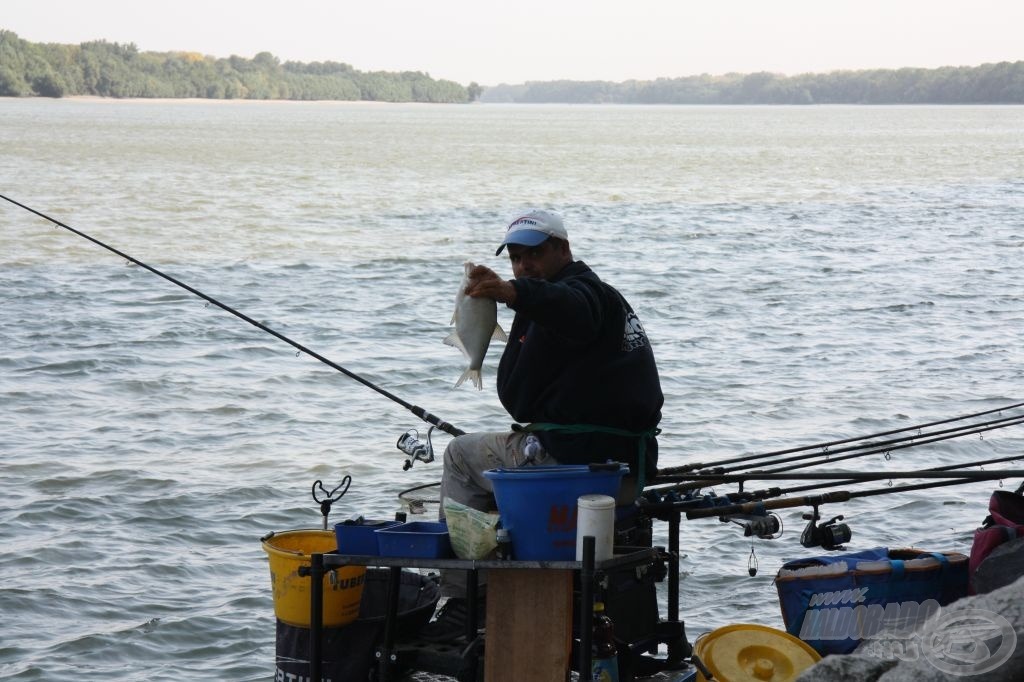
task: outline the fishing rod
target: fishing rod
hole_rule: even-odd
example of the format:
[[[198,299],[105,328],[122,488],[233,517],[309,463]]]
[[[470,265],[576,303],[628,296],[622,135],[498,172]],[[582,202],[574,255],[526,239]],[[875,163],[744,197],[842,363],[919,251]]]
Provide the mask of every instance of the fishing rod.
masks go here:
[[[721,499],[733,504],[754,502],[833,487],[853,485],[870,481],[897,478],[939,478],[952,475],[961,479],[984,480],[1015,472],[998,471],[966,472],[964,468],[1020,460],[1022,455],[1004,457],[906,472],[871,473],[855,472],[821,472],[798,476],[803,479],[819,478],[826,481],[788,488],[774,487],[758,490],[743,490],[742,483],[748,479],[779,479],[788,480],[798,475],[734,476],[741,484],[739,491],[717,495],[711,494],[697,497],[693,495],[679,496],[676,488],[648,488],[641,503],[649,507],[654,506],[661,508],[668,506],[679,509],[708,507],[709,502],[718,503]],[[846,479],[834,481],[830,479],[849,475]],[[705,481],[699,488],[707,487]]]
[[[742,474],[730,474],[720,477],[709,474],[705,475],[697,474],[698,479],[719,480],[723,483],[740,482],[752,480],[824,480],[829,481],[840,478],[853,482],[860,482],[890,479],[915,478],[932,479],[949,478],[951,473],[947,471],[923,470],[910,470],[908,471],[873,472],[842,471],[785,473],[763,472],[750,472]],[[1011,469],[1013,470],[989,470],[975,471],[953,470],[952,475],[962,479],[989,480],[996,478],[1009,478],[1024,477],[1024,470]]]
[[[932,472],[957,471],[970,466],[982,466],[990,464],[1010,462],[1021,459],[1023,455],[1011,455],[1013,456],[1002,457],[976,461],[962,464],[956,464],[920,470]],[[858,481],[848,479],[822,484],[811,484],[800,486],[779,489],[779,494],[785,495],[810,490],[815,490],[827,487],[833,487],[857,483]]]
[[[756,460],[812,450],[822,450],[849,443],[903,433],[1001,412],[1024,406],[1024,402],[1019,402],[1014,404],[973,413],[875,433],[808,445],[795,447],[756,454],[740,456],[708,462],[699,462],[663,469],[659,475],[669,476],[686,473],[691,471],[716,467],[742,462]]]
[[[802,515],[808,522],[800,536],[801,545],[808,548],[820,546],[828,550],[839,549],[852,538],[852,531],[839,515],[819,525],[821,518],[818,508],[821,504],[855,498],[957,485],[980,481],[1024,477],[1024,470],[963,471],[963,467],[1021,459],[1020,455],[962,464],[955,464],[923,470],[883,472],[879,473],[838,471],[791,474],[774,474],[762,472],[728,475],[729,482],[739,481],[739,491],[722,495],[712,493],[696,496],[690,493],[683,497],[673,490],[648,489],[637,504],[653,515],[686,511],[688,519],[718,516],[720,521],[735,523],[743,528],[745,536],[773,540],[782,535],[782,521],[772,510],[800,506],[811,506],[813,510]],[[744,491],[742,485],[745,480],[772,480],[789,478],[818,479],[829,481],[790,488],[776,487],[753,491]],[[840,491],[786,498],[793,493],[881,480],[886,478],[890,480],[887,487],[858,491]],[[895,486],[892,479],[950,479]],[[841,477],[846,480],[832,481],[828,479]],[[1017,493],[1024,489],[1023,483]]]
[[[767,510],[772,510],[806,506],[817,506],[828,503],[847,502],[852,494],[848,491],[834,491],[827,493],[790,498],[784,498],[769,500],[762,500],[690,509],[685,512],[686,518],[690,520],[740,514],[762,514]],[[642,505],[646,508],[658,508],[659,503]]]
[[[869,443],[857,449],[858,451],[838,456],[831,452],[795,458],[804,463],[783,467],[779,467],[771,470],[781,472],[828,463],[909,448],[981,433],[1024,423],[1023,415],[970,426],[929,433],[913,439],[898,439],[887,442]],[[784,458],[764,463],[770,466],[795,460]],[[817,457],[816,461],[805,461]]]
[[[705,510],[709,508],[719,510],[719,514],[725,516],[735,513],[752,514],[763,517],[767,509],[780,508],[774,498],[781,498],[794,492],[800,492],[888,479],[890,483],[884,490],[908,491],[932,487],[933,483],[898,486],[892,486],[892,479],[952,479],[965,483],[969,482],[1024,477],[1024,470],[1003,470],[977,471],[951,470],[948,466],[933,470],[894,471],[890,472],[812,472],[797,474],[774,474],[754,472],[748,475],[730,475],[725,482],[743,482],[747,480],[823,480],[827,482],[792,488],[771,488],[759,491],[730,493],[721,496],[709,495],[698,497],[689,496],[681,499],[670,494],[665,496],[662,491],[650,491],[641,503],[652,510],[679,509]],[[728,508],[738,508],[737,505],[749,505],[741,512],[729,512]],[[748,511],[758,504],[764,505],[757,513]],[[723,507],[722,500],[732,507]],[[838,482],[830,479],[844,478]],[[806,498],[799,496],[798,501]]]
[[[844,544],[852,540],[853,532],[848,524],[842,523],[844,516],[838,515],[820,524],[821,516],[818,508],[827,503],[844,502],[857,498],[967,484],[981,480],[990,480],[1008,472],[969,472],[958,472],[957,478],[897,486],[888,487],[857,491],[844,490],[792,498],[747,501],[722,504],[715,499],[698,507],[688,507],[685,517],[689,520],[717,517],[720,522],[733,523],[743,527],[745,536],[756,536],[761,539],[774,540],[782,536],[782,520],[773,510],[809,506],[812,511],[802,513],[802,517],[807,523],[800,535],[800,544],[806,548],[821,547],[827,550],[842,550]],[[673,509],[677,515],[684,507],[677,504],[656,503],[647,505],[653,510]],[[748,570],[752,576],[756,574],[756,559],[752,545]],[[1023,483],[1018,490],[1018,495],[1024,488]],[[1011,472],[1020,475],[1024,470]]]
[[[402,406],[424,421],[440,429],[453,436],[463,435],[465,432],[418,406],[404,400],[329,359],[260,322],[189,285],[83,232],[0,193],[0,198],[75,234],[133,263],[212,304],[288,344],[305,354],[321,362]]]
[[[962,477],[925,483],[880,488],[858,491],[836,491],[815,495],[767,500],[761,500],[741,503],[691,509],[685,512],[688,520],[740,514],[762,514],[767,510],[807,506],[815,507],[828,503],[845,502],[852,499],[917,490],[960,485],[986,480],[993,480],[1004,478],[1005,471],[999,472],[972,472],[978,474],[994,474],[987,476]],[[1018,476],[1024,475],[1024,471],[1014,470]],[[961,476],[958,471],[955,476]]]
[[[973,425],[924,434],[931,438],[897,439],[886,442],[865,444],[856,448],[849,448],[841,451],[856,450],[847,454],[817,453],[789,458],[782,458],[761,464],[773,465],[797,460],[803,462],[791,466],[760,470],[763,473],[779,473],[871,455],[920,446],[1024,423],[1023,415]],[[692,490],[707,486],[709,480],[725,481],[727,476],[733,476],[736,469],[745,469],[749,467],[737,467],[733,469],[711,469],[683,474],[663,475],[659,473],[655,483],[665,483],[682,482],[672,488],[679,490]],[[813,461],[806,461],[813,458],[819,458]]]

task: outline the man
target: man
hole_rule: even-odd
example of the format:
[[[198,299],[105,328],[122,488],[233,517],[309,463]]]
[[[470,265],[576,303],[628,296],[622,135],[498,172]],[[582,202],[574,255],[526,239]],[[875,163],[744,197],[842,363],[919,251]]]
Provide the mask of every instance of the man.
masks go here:
[[[628,463],[631,469],[619,501],[633,501],[656,470],[657,452],[656,436],[663,396],[651,346],[640,321],[625,299],[581,261],[574,261],[563,219],[551,211],[533,210],[512,220],[495,255],[507,250],[515,279],[506,281],[484,265],[472,270],[466,294],[504,303],[516,313],[498,371],[497,392],[503,405],[518,423],[512,432],[467,434],[453,439],[445,450],[441,496],[484,511],[495,509],[490,481],[482,475],[487,469],[543,464],[577,464],[610,460]],[[442,594],[452,597],[431,629],[439,633],[443,620],[452,621],[452,632],[459,633],[458,622],[465,615],[464,590],[447,571],[442,582]]]

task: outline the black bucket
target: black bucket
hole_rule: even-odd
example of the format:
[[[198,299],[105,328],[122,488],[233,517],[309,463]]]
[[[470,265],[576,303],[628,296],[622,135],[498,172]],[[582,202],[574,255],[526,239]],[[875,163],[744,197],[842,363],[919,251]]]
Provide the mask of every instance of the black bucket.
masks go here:
[[[322,678],[334,682],[365,682],[376,663],[375,648],[383,642],[385,614],[390,571],[386,569],[368,569],[360,605],[359,617],[347,626],[322,629]],[[438,585],[434,580],[411,571],[402,571],[400,583],[397,628],[398,638],[414,634],[428,622],[440,597]],[[290,625],[278,620],[276,636],[276,679],[285,680],[307,679],[309,675],[309,629]]]

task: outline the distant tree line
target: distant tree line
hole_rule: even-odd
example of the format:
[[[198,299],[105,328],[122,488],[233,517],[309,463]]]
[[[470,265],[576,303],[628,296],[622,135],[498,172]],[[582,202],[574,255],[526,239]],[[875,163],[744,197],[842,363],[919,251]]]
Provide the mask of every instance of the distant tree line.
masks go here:
[[[260,52],[252,60],[236,56],[221,59],[189,52],[140,52],[135,45],[96,41],[73,45],[33,43],[21,39],[12,31],[0,30],[0,96],[36,96],[53,97],[91,95],[103,97],[328,100],[361,100],[395,102],[467,102],[478,98],[483,88],[474,83],[467,87],[448,80],[436,80],[421,72],[360,72],[344,62],[281,62],[269,52]]]
[[[847,71],[789,76],[764,72],[749,74],[705,75],[648,81],[632,80],[618,83],[606,81],[544,81],[513,85],[503,84],[487,88],[480,100],[486,102],[549,103],[695,104],[1024,104],[1024,61],[983,64],[976,67],[908,68]]]
[[[216,58],[192,52],[140,52],[135,45],[96,41],[73,45],[30,43],[10,31],[0,30],[0,96],[55,96],[92,95],[105,97],[330,100],[358,100],[400,102],[466,102],[471,101],[533,103],[711,104],[913,104],[1024,103],[1024,61],[995,63],[972,67],[913,68],[846,71],[791,76],[769,73],[707,75],[639,81],[547,81],[483,88],[474,82],[465,87],[452,81],[434,79],[424,72],[362,72],[343,62],[281,62],[269,52],[261,52],[251,59],[240,57]]]

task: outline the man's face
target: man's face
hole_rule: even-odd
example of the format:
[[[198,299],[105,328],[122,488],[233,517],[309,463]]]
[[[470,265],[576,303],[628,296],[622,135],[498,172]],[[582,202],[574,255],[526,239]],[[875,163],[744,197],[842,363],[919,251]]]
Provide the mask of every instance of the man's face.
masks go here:
[[[548,280],[562,270],[571,260],[568,242],[556,239],[549,239],[534,247],[510,244],[507,248],[513,273],[516,278],[525,277]]]

